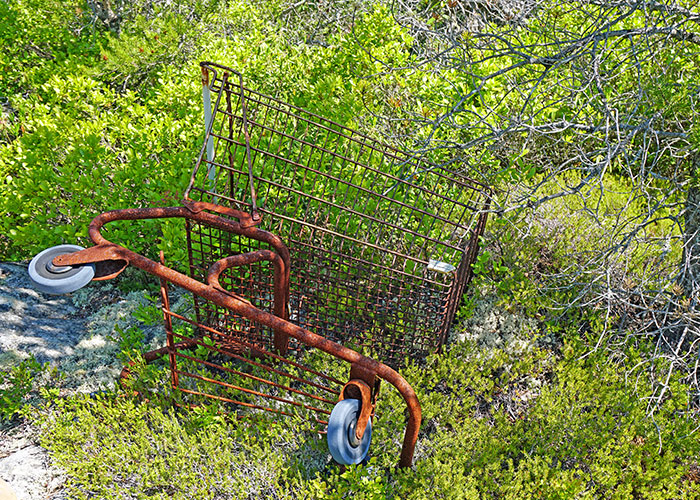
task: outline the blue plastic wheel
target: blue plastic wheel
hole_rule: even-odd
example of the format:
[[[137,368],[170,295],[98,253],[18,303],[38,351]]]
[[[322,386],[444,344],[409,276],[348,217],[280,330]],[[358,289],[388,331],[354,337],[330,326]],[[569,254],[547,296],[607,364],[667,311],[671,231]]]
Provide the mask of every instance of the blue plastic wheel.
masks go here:
[[[355,430],[360,410],[360,401],[356,399],[346,399],[337,403],[332,410],[328,423],[327,436],[328,447],[335,461],[341,464],[348,465],[360,463],[367,455],[370,446],[372,430],[370,420],[362,439],[358,442],[355,436]]]
[[[36,289],[42,292],[50,294],[60,294],[69,293],[81,288],[91,281],[95,274],[95,264],[89,264],[78,266],[53,266],[53,259],[59,255],[70,254],[84,249],[76,245],[59,245],[47,249],[36,255],[29,264],[28,271]]]

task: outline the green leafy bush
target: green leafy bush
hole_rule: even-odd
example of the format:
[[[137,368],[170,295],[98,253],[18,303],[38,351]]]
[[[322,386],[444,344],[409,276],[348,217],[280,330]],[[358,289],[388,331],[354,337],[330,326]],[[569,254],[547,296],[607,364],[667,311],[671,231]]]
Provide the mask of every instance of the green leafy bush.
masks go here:
[[[40,369],[40,366],[33,357],[29,360],[20,362],[20,364],[8,371],[0,371],[0,416],[4,419],[9,419],[19,412],[24,405],[24,399],[31,390],[35,373]]]
[[[193,126],[197,119],[192,84],[171,88],[169,95],[156,93],[145,106],[133,92],[118,94],[88,76],[53,76],[42,87],[50,97],[34,101],[27,113],[25,124],[27,133],[0,150],[0,168],[4,181],[0,187],[3,197],[2,210],[5,215],[1,223],[12,244],[8,257],[18,258],[60,242],[85,241],[89,220],[104,210],[156,204],[172,204],[177,198],[174,194],[188,180],[192,152],[196,147],[199,131]],[[146,251],[159,236],[157,224],[131,224],[131,226],[111,230],[108,237],[131,244],[136,251]]]
[[[48,380],[52,374],[48,366],[41,364],[32,356],[12,367],[0,369],[0,422],[10,420],[22,414],[29,403],[33,392],[39,392],[44,397],[53,397],[57,395],[56,390]]]
[[[536,349],[515,356],[498,349],[485,351],[466,341],[404,372],[416,391],[423,406],[423,421],[413,469],[395,470],[404,428],[404,407],[398,395],[385,387],[379,399],[369,463],[341,470],[330,464],[324,439],[296,418],[273,418],[253,413],[242,419],[224,416],[215,405],[177,410],[167,393],[167,369],[162,368],[160,394],[148,391],[150,401],[142,403],[123,397],[63,399],[37,417],[43,429],[43,441],[57,463],[69,473],[71,493],[78,497],[103,496],[116,489],[137,497],[154,498],[167,494],[180,499],[194,494],[209,498],[251,498],[259,494],[275,498],[345,498],[350,495],[362,498],[569,498],[577,496],[595,498],[695,498],[700,488],[689,473],[700,450],[682,384],[671,380],[671,394],[652,421],[645,416],[650,387],[640,380],[635,389],[625,379],[633,376],[640,353],[629,351],[625,365],[611,366],[603,355],[580,357],[582,345],[565,344],[562,358],[553,357],[548,350]]]
[[[293,458],[295,453],[311,453],[318,446],[313,438],[300,438],[299,427],[293,430],[271,421],[253,428],[249,422],[225,419],[211,410],[203,409],[181,412],[169,406],[164,408],[123,398],[102,397],[97,399],[78,399],[59,401],[54,417],[40,422],[46,432],[41,443],[52,451],[53,461],[69,473],[67,487],[72,498],[109,498],[116,492],[126,497],[143,498],[219,498],[290,497],[289,488],[295,489],[293,485],[282,485],[300,475]]]
[[[20,95],[33,92],[58,70],[67,71],[77,71],[81,65],[91,63],[99,50],[99,34],[90,28],[85,6],[82,1],[28,0],[14,0],[0,4],[0,96],[3,100]]]
[[[329,47],[289,46],[275,29],[274,12],[266,12],[262,7],[235,3],[228,6],[214,2],[195,6],[185,14],[163,10],[136,14],[134,19],[122,21],[120,34],[104,33],[89,39],[92,56],[98,48],[101,54],[89,66],[86,62],[50,60],[45,63],[48,72],[26,81],[33,91],[28,95],[19,93],[9,96],[20,127],[15,127],[0,148],[0,250],[4,258],[23,259],[48,246],[76,241],[86,244],[87,226],[91,218],[102,211],[118,208],[177,204],[201,145],[202,128],[198,60],[215,60],[243,71],[247,84],[340,122],[370,128],[373,124],[353,122],[365,107],[367,83],[356,77],[358,61],[367,71],[372,64],[364,49],[349,35],[337,35]],[[157,249],[169,250],[169,260],[184,261],[182,226],[176,222],[111,224],[108,238],[153,257]],[[387,57],[404,57],[408,41],[404,32],[396,26],[387,10],[380,8],[361,19],[358,25]],[[397,83],[388,77],[377,84],[424,90],[427,82],[416,78]],[[215,20],[222,17],[245,31],[221,33]],[[67,20],[76,17],[66,5],[61,12]],[[12,4],[31,19],[26,6]],[[393,26],[391,31],[379,36],[381,26]]]

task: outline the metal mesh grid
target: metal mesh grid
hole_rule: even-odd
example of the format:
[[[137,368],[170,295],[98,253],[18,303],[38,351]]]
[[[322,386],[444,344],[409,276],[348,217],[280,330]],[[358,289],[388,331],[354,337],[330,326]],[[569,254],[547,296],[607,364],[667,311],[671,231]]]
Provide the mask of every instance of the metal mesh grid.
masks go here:
[[[292,255],[290,298],[290,320],[321,335],[367,352],[368,347],[380,360],[395,365],[407,357],[421,356],[440,347],[452,320],[473,260],[479,235],[483,230],[488,194],[483,186],[455,172],[407,155],[344,126],[242,86],[239,74],[214,65],[202,67],[213,77],[208,86],[213,104],[209,132],[185,197],[249,211],[253,210],[245,137],[247,131],[254,190],[262,220],[260,228],[283,237]],[[199,224],[188,225],[188,239],[193,277],[201,279],[212,262],[228,255],[259,249],[265,244],[219,232]],[[242,269],[232,270],[226,286],[260,307],[269,310],[271,273],[260,266],[247,270],[245,276],[233,276]],[[271,339],[271,332],[258,332],[242,320],[230,321],[199,300],[198,320],[237,330],[243,337],[263,343]]]
[[[330,413],[339,396],[344,383],[333,375],[333,366],[336,372],[343,372],[345,368],[342,361],[318,350],[305,353],[305,359],[293,360],[283,357],[241,337],[235,332],[218,329],[199,323],[194,316],[195,304],[181,304],[174,308],[170,307],[168,285],[162,280],[163,307],[171,362],[171,386],[183,395],[180,404],[197,405],[202,401],[214,399],[230,409],[238,411],[239,417],[245,416],[247,410],[261,410],[280,415],[295,415],[310,422],[320,431],[324,430]],[[323,373],[313,367],[318,365],[324,368]]]
[[[191,276],[201,282],[206,282],[207,273],[212,263],[229,256],[263,248],[270,249],[268,245],[257,241],[197,222],[186,221]],[[223,288],[249,300],[253,305],[264,311],[273,312],[273,267],[267,262],[259,262],[248,266],[229,269],[222,273],[219,279]],[[271,329],[252,322],[248,319],[234,314],[229,310],[216,305],[200,297],[194,296],[196,316],[198,322],[228,333],[241,340],[260,347],[271,346],[273,335]]]

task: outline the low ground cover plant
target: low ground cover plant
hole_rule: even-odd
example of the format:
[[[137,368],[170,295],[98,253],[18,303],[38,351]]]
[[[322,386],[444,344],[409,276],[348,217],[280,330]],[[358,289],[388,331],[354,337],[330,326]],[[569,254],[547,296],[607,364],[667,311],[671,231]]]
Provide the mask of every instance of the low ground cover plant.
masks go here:
[[[698,347],[693,321],[697,305],[674,270],[687,254],[685,227],[675,210],[687,201],[670,174],[675,161],[656,151],[664,170],[645,183],[619,159],[606,163],[600,140],[577,140],[572,129],[554,142],[529,136],[526,122],[516,139],[480,143],[483,130],[500,130],[502,117],[530,107],[557,123],[575,112],[569,105],[583,99],[586,116],[595,118],[601,97],[588,87],[574,97],[565,93],[566,67],[544,58],[550,45],[537,22],[521,38],[541,50],[522,63],[505,42],[495,57],[481,42],[490,37],[454,31],[454,43],[471,72],[420,56],[440,47],[436,36],[451,25],[453,2],[418,2],[416,12],[426,12],[428,32],[418,30],[389,5],[359,2],[333,11],[338,15],[328,24],[319,9],[280,2],[114,2],[44,2],[14,0],[0,3],[0,259],[24,261],[43,248],[60,243],[87,242],[87,225],[93,216],[107,209],[178,204],[201,144],[202,128],[198,61],[204,58],[241,68],[252,87],[397,145],[415,147],[435,161],[456,157],[495,189],[493,211],[474,270],[475,277],[444,352],[408,363],[401,371],[417,391],[424,417],[413,469],[395,469],[405,422],[398,394],[382,394],[369,462],[342,470],[331,463],[323,438],[296,418],[272,420],[263,416],[224,414],[214,405],[189,410],[173,406],[164,363],[135,367],[134,387],[109,386],[103,394],[90,397],[67,390],[51,370],[29,359],[0,373],[0,418],[4,426],[30,421],[41,429],[41,442],[68,477],[66,491],[72,498],[459,498],[695,498],[700,497],[697,377],[688,364]],[[623,93],[642,81],[652,109],[663,84],[677,90],[669,114],[691,113],[688,79],[697,69],[695,52],[666,51],[670,65],[660,78],[646,64],[634,78],[607,60],[615,76],[601,92],[620,113]],[[110,226],[109,238],[152,257],[163,249],[175,267],[186,261],[181,225],[162,222]],[[113,329],[121,362],[135,361],[146,346],[141,328],[160,319],[158,307],[152,304],[137,312],[139,324]],[[690,318],[691,323],[673,322],[672,339],[655,326],[647,291],[664,298],[665,318]],[[555,26],[579,26],[583,13],[544,2],[541,9]],[[639,9],[618,22],[630,39],[662,8],[655,4],[647,16]],[[555,84],[532,101],[516,91],[528,82],[551,76]],[[127,291],[144,285],[133,273],[116,285]],[[552,173],[548,164],[573,164],[569,156],[579,158],[577,166]],[[664,133],[693,135],[680,121]],[[478,130],[466,116],[485,116]],[[639,168],[657,164],[648,158],[639,160]],[[521,73],[501,73],[508,63]]]
[[[244,418],[218,412],[212,405],[184,411],[172,405],[162,382],[147,402],[119,391],[95,397],[82,395],[48,400],[34,418],[41,429],[41,442],[50,452],[53,460],[69,474],[68,491],[77,498],[106,497],[118,490],[124,497],[149,498],[256,498],[344,498],[349,494],[363,498],[577,498],[695,498],[700,486],[692,477],[693,458],[700,450],[694,431],[696,424],[686,413],[688,402],[680,385],[653,420],[645,418],[645,400],[651,392],[642,383],[633,390],[625,380],[625,368],[636,363],[638,354],[632,351],[624,362],[614,367],[601,354],[580,359],[580,346],[565,344],[559,357],[538,346],[517,354],[498,349],[486,350],[466,340],[406,370],[406,376],[417,391],[423,407],[424,420],[414,468],[406,470],[395,469],[404,423],[398,394],[384,394],[378,412],[369,462],[342,470],[331,462],[323,438],[298,419],[250,415]]]

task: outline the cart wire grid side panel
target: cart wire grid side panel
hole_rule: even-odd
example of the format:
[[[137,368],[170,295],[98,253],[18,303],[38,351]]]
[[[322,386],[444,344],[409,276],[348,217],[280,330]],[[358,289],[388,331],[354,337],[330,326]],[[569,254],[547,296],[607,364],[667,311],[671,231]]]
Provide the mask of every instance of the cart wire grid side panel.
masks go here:
[[[409,155],[337,123],[245,87],[240,73],[216,64],[202,63],[206,137],[184,199],[215,204],[253,214],[259,229],[282,237],[291,257],[287,320],[322,336],[373,357],[393,367],[400,367],[407,359],[420,358],[439,349],[444,342],[470,275],[485,224],[490,197],[488,188],[460,173]],[[191,277],[204,282],[211,264],[232,255],[272,249],[267,243],[190,220],[186,223]],[[234,336],[241,343],[272,351],[274,332],[199,297],[195,297],[196,323]],[[221,288],[245,298],[260,309],[272,311],[274,289],[270,262],[260,262],[227,270],[220,275]],[[305,349],[292,338],[289,347],[291,354]]]

